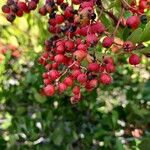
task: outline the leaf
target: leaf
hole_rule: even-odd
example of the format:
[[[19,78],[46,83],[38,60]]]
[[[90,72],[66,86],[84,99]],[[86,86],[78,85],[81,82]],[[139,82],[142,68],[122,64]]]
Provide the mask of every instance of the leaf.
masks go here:
[[[129,28],[125,28],[123,32],[123,39],[125,42],[130,34],[130,29]]]
[[[139,28],[137,29],[133,32],[132,33],[128,38],[127,40],[132,41],[134,43],[138,43],[140,40],[140,35],[142,34],[142,30],[143,29]]]
[[[116,139],[115,150],[124,150],[123,145],[119,139]]]
[[[63,140],[63,134],[64,130],[63,129],[63,125],[61,124],[57,127],[56,128],[53,133],[52,138],[53,141],[55,145],[60,146]]]
[[[150,21],[146,26],[141,36],[140,42],[145,42],[150,40]]]
[[[114,128],[116,127],[118,118],[118,113],[115,111],[113,111],[112,114],[112,121]]]
[[[140,53],[150,53],[150,46],[142,49],[140,49],[135,51],[135,52]]]
[[[37,92],[35,92],[34,95],[35,100],[41,103],[43,103],[47,100],[45,96],[43,96]]]
[[[140,150],[149,150],[150,140],[149,138],[147,138],[143,140],[139,146]]]

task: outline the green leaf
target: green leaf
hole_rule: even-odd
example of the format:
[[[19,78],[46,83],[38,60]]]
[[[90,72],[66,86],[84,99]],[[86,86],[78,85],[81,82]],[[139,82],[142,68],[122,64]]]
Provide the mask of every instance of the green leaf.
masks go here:
[[[135,52],[140,53],[150,53],[150,46],[142,49],[140,49],[135,51]]]
[[[114,127],[116,127],[118,118],[118,113],[115,111],[113,111],[112,114],[112,122]]]
[[[35,100],[41,103],[43,103],[47,100],[45,96],[43,96],[37,92],[35,92],[34,95]]]
[[[150,143],[150,138],[147,138],[143,140],[139,146],[140,150],[149,150],[150,148],[149,149]]]
[[[132,41],[134,43],[138,43],[140,40],[140,35],[142,34],[142,30],[143,29],[139,28],[137,29],[133,32],[132,33],[128,38],[127,40]]]
[[[150,21],[146,26],[141,36],[141,37],[140,41],[143,42],[149,41],[150,39]]]
[[[122,34],[123,38],[123,39],[125,42],[130,34],[130,29],[129,28],[125,28],[123,32],[123,36]]]
[[[52,138],[53,141],[55,145],[60,146],[63,140],[63,132],[64,132],[62,124],[61,124],[57,127],[56,128],[53,133]]]
[[[116,139],[115,150],[124,150],[123,145],[119,139]]]

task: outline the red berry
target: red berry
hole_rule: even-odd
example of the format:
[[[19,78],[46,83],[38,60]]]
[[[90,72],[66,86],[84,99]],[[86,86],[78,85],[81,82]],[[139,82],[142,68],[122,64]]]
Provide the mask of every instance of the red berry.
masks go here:
[[[109,74],[103,73],[100,75],[100,83],[107,85],[111,84],[112,80],[111,76]]]
[[[48,76],[49,76],[47,72],[45,73],[43,73],[42,76],[44,78],[48,78]]]
[[[111,73],[115,72],[115,68],[116,69],[114,65],[109,63],[108,65],[107,63],[105,69],[106,67],[106,72]]]
[[[69,40],[70,41],[66,41],[65,44],[66,50],[71,51],[73,51],[74,47],[74,42]]]
[[[33,1],[30,1],[28,4],[29,11],[30,10],[35,10],[37,6],[37,3]]]
[[[97,72],[99,71],[99,64],[95,63],[90,63],[88,66],[88,70],[90,71]]]
[[[113,64],[114,64],[114,60],[113,57],[109,56],[104,56],[103,61],[105,64],[110,64],[108,63]]]
[[[79,0],[72,0],[72,3],[76,5],[80,4],[82,2]]]
[[[57,24],[60,24],[64,22],[64,17],[61,15],[56,15],[55,19]]]
[[[13,22],[15,20],[16,16],[15,15],[11,13],[12,14],[8,14],[6,17],[6,18],[9,22]]]
[[[48,72],[49,76],[51,80],[54,80],[58,78],[60,74],[59,73],[57,70],[52,70]]]
[[[56,52],[58,53],[62,53],[66,50],[65,49],[63,45],[59,45],[56,49]]]
[[[65,58],[63,54],[57,54],[54,58],[54,60],[58,63],[63,63]]]
[[[80,92],[80,87],[79,86],[75,86],[72,91],[74,93],[72,94],[78,95]]]
[[[50,70],[52,67],[52,65],[50,64],[48,64],[44,67],[48,70]]]
[[[10,13],[10,7],[6,5],[3,5],[2,7],[2,11],[5,13]]]
[[[125,41],[123,45],[123,47],[124,51],[129,52],[133,50],[134,50],[135,46],[131,41]]]
[[[77,78],[78,82],[82,84],[86,82],[87,80],[87,75],[83,73],[81,73]]]
[[[81,70],[77,69],[73,69],[75,70],[72,70],[71,76],[76,79],[81,73]]]
[[[106,37],[103,39],[102,46],[106,48],[107,48],[111,47],[114,41],[114,38],[112,37]]]
[[[85,87],[88,91],[91,91],[98,86],[98,82],[97,79],[93,79],[89,81],[88,81]]]
[[[105,31],[105,27],[101,22],[97,22],[93,24],[92,23],[91,29],[92,33],[99,33],[100,34],[104,32]]]
[[[96,44],[98,41],[98,37],[94,34],[88,34],[86,38],[87,45],[88,44]]]
[[[54,18],[50,18],[52,19],[48,19],[50,20],[48,21],[50,25],[55,26],[56,26],[57,22],[56,24],[56,19]]]
[[[56,0],[56,1],[58,5],[62,4],[64,0]]]
[[[39,13],[44,16],[46,15],[47,11],[44,5],[43,8],[42,6],[39,10]]]
[[[59,64],[57,62],[53,62],[55,63],[52,63],[52,69],[58,69]]]
[[[59,83],[58,87],[58,91],[61,93],[65,91],[67,89],[67,85],[64,83]]]
[[[148,6],[148,2],[143,0],[144,1],[140,1],[139,5],[140,9],[146,9]]]
[[[67,77],[64,79],[64,83],[68,86],[72,86],[73,84],[73,79],[71,77]]]
[[[43,80],[44,84],[47,85],[51,83],[51,80],[46,78],[46,79]]]
[[[140,23],[140,18],[137,16],[132,16],[128,18],[126,23],[128,27],[133,28],[131,29],[135,29],[139,27]]]
[[[22,17],[23,15],[23,11],[22,10],[18,10],[16,13],[16,14],[18,17]]]
[[[55,89],[53,85],[47,85],[47,86],[43,88],[45,89],[43,89],[46,96],[50,96],[54,95],[55,91]]]
[[[81,50],[86,51],[88,48],[86,44],[80,43],[77,47],[78,50]]]
[[[141,60],[139,56],[135,54],[131,54],[131,56],[129,58],[129,63],[132,65],[138,65],[139,64]]]
[[[18,5],[18,8],[25,12],[28,12],[29,11],[27,6],[25,2],[18,2],[17,7]]]

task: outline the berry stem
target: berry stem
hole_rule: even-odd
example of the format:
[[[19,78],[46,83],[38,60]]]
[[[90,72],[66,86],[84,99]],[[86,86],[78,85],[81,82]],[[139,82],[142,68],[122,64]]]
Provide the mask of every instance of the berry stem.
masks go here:
[[[115,37],[116,34],[122,20],[124,12],[124,8],[121,9],[121,14],[115,29],[113,33],[113,37]]]
[[[60,77],[56,79],[56,85],[58,83],[60,79],[64,76],[73,65],[75,65],[76,61],[74,61],[71,65],[67,67],[67,68],[62,74]]]

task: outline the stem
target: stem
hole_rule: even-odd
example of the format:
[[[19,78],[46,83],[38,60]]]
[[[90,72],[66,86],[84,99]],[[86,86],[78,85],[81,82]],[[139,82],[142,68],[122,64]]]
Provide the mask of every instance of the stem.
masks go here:
[[[133,10],[138,11],[136,9],[129,4],[128,3],[126,0],[122,0],[123,7],[126,9],[125,5],[129,8]],[[139,12],[140,16],[141,15],[143,14]]]
[[[103,11],[113,20],[116,25],[118,21],[118,18],[112,13],[114,12],[110,12],[105,10]]]
[[[124,8],[122,8],[120,17],[117,24],[115,29],[113,33],[113,38],[115,36],[118,29],[122,20],[124,12]]]
[[[74,64],[75,66],[76,61],[75,61],[69,66],[68,67],[65,71],[64,71],[60,77],[56,79],[56,83],[58,83],[62,76],[63,77]]]

